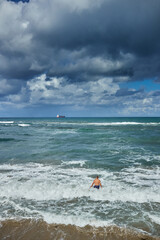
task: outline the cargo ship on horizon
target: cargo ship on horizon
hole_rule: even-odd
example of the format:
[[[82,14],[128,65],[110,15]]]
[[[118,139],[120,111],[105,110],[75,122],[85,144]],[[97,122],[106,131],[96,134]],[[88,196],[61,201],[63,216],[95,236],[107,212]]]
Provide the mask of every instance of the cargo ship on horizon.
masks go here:
[[[65,116],[61,115],[57,115],[57,118],[65,118]]]

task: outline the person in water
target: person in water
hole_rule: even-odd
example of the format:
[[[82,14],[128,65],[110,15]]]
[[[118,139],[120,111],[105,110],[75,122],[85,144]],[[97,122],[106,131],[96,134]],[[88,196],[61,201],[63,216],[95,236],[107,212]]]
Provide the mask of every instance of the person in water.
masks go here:
[[[97,175],[96,179],[95,179],[90,187],[91,188],[94,184],[94,188],[95,188],[99,189],[100,185],[102,189],[102,186],[101,181],[100,181],[98,176]]]

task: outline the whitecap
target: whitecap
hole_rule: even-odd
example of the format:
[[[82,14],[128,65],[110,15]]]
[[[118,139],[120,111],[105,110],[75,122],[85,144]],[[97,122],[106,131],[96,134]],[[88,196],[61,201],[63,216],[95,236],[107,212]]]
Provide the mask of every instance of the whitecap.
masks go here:
[[[0,124],[13,124],[15,122],[13,121],[0,121]]]
[[[18,126],[23,127],[27,127],[31,125],[29,124],[18,124]]]
[[[98,227],[103,226],[108,226],[112,224],[113,224],[113,220],[102,220],[96,219],[96,218],[92,216],[92,218],[89,214],[85,214],[83,218],[82,216],[68,215],[69,214],[64,215],[60,214],[62,215],[53,214],[41,211],[40,210],[40,214],[44,217],[42,218],[48,223],[64,224],[66,225],[70,224],[75,225],[81,227],[85,227],[83,226],[89,225]]]
[[[62,165],[80,165],[82,167],[86,164],[87,160],[79,160],[77,161],[62,161]]]

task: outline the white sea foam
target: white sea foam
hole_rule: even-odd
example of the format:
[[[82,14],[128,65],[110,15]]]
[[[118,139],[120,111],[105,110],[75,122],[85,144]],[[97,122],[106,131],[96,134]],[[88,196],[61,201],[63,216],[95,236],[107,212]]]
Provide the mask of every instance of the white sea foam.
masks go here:
[[[87,197],[94,200],[109,201],[136,202],[141,203],[150,201],[153,202],[160,201],[160,191],[158,183],[159,181],[159,170],[156,169],[149,172],[138,170],[136,173],[135,169],[114,174],[101,169],[95,170],[76,167],[68,169],[64,169],[57,166],[47,166],[40,164],[32,164],[24,166],[20,165],[15,166],[9,165],[1,165],[0,170],[4,169],[4,171],[0,176],[1,183],[0,190],[0,197],[22,198],[40,200],[54,200],[69,199]],[[104,188],[97,193],[93,188],[89,190],[89,187],[94,179],[89,176],[97,175],[97,171],[101,177],[103,187]],[[10,172],[5,172],[6,170],[10,170]]]
[[[124,176],[122,176],[126,181],[126,182],[134,184],[138,186],[144,187],[149,186],[153,188],[154,186],[158,186],[158,184],[160,180],[160,168],[158,167],[157,167],[153,169],[144,169],[137,167],[133,167],[129,169],[124,169],[123,173],[121,174]]]
[[[62,165],[80,165],[80,167],[82,167],[86,164],[87,160],[80,160],[76,161],[62,161]]]
[[[108,211],[123,205],[130,211],[130,206],[137,207],[138,211],[140,211],[141,204],[155,203],[160,202],[159,175],[160,168],[145,169],[137,168],[124,169],[120,172],[109,172],[103,169],[89,169],[80,167],[81,164],[85,164],[87,161],[70,161],[71,167],[64,168],[66,162],[62,162],[62,165],[47,165],[35,163],[21,164],[14,165],[8,164],[0,165],[0,179],[1,183],[0,188],[0,202],[1,206],[4,206],[5,211],[2,211],[2,217],[0,213],[0,218],[4,217],[8,218],[12,218],[10,211],[5,209],[15,209],[14,216],[25,217],[33,217],[41,218],[50,223],[55,223],[74,224],[80,226],[84,226],[87,224],[99,226],[114,224],[114,218],[104,218],[106,219],[96,218],[96,214],[95,214],[99,207],[103,208],[102,213],[110,214]],[[99,190],[89,188],[98,171],[99,173],[103,188]],[[150,218],[158,224],[158,216],[152,211]],[[149,185],[146,188],[145,184]],[[154,182],[152,178],[156,179]],[[60,205],[54,205],[58,203]]]
[[[160,213],[159,216],[156,216],[152,214],[148,214],[149,218],[154,222],[159,225],[160,225]]]
[[[29,124],[25,124],[21,123],[23,124],[18,124],[18,126],[23,127],[27,127],[31,125]]]
[[[94,123],[86,123],[86,125],[90,125],[101,126],[116,126],[121,125],[119,126],[123,125],[121,126],[130,125],[160,125],[160,123],[156,123],[152,122],[148,123],[140,122],[100,122],[102,123],[98,122],[96,124],[96,122]]]
[[[13,121],[0,121],[0,124],[13,124],[15,122]]]
[[[101,226],[108,226],[113,224],[113,220],[108,220],[104,221],[100,220],[95,217],[91,217],[90,214],[85,213],[84,217],[83,217],[79,215],[78,216],[72,215],[68,216],[66,213],[66,215],[62,215],[52,214],[41,211],[40,212],[40,213],[46,222],[51,223],[62,224],[66,224],[66,225],[70,224],[78,226],[83,227],[89,224],[90,225],[98,227]]]
[[[160,125],[160,122],[125,122],[127,121],[121,122],[68,122],[62,121],[64,122],[50,122],[46,124],[51,125],[55,125],[53,124],[60,125],[75,125],[80,126],[84,125],[85,126],[89,125],[98,126],[119,126],[123,125],[121,126],[134,125],[155,126]]]

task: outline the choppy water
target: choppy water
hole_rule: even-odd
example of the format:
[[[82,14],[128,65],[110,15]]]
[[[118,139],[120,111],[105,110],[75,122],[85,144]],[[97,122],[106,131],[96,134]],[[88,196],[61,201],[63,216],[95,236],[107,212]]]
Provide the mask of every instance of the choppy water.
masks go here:
[[[160,118],[71,118],[61,119],[52,118],[48,119],[0,119],[0,220],[31,218],[36,219],[42,219],[49,223],[66,224],[74,224],[82,227],[88,224],[92,226],[108,226],[115,225],[119,227],[129,227],[155,235],[160,236]],[[99,176],[103,186],[101,190],[88,189],[97,173]]]

